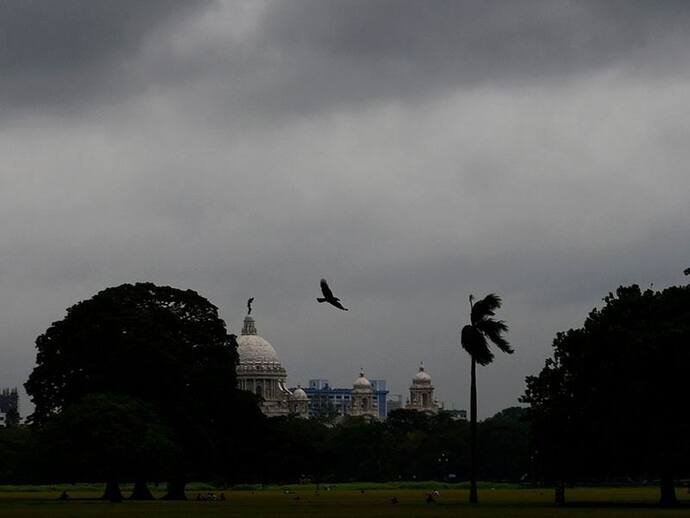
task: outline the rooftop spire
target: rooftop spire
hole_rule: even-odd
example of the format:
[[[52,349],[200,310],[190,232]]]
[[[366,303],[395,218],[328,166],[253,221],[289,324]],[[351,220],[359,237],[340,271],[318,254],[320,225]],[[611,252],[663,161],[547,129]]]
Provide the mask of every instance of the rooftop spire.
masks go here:
[[[244,320],[244,324],[241,335],[256,335],[257,331],[255,325],[255,320],[251,315],[247,315]]]
[[[420,363],[419,370],[420,372],[424,372],[425,368],[424,370],[424,364],[422,360]]]

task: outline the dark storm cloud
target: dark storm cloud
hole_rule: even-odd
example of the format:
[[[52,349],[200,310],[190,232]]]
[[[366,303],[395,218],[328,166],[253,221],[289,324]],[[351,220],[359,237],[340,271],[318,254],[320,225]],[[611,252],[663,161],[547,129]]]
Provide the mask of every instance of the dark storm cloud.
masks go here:
[[[390,97],[431,96],[450,88],[469,87],[488,81],[500,88],[515,82],[530,84],[567,78],[613,66],[643,67],[649,73],[661,67],[668,70],[688,63],[685,50],[690,42],[690,36],[686,30],[690,16],[690,2],[529,0],[506,1],[366,1],[299,0],[294,2],[274,2],[259,27],[258,40],[275,52],[273,64],[281,72],[273,85],[275,96],[260,90],[269,103],[275,98],[280,107],[297,111],[323,106]]]
[[[58,0],[3,0],[0,4],[0,109],[28,105],[48,106],[81,101],[94,95],[119,97],[127,93],[132,82],[126,62],[135,57],[146,40],[159,28],[178,22],[209,4],[208,0]]]
[[[222,30],[210,31],[189,45],[183,53],[157,55],[142,67],[149,79],[168,84],[185,83],[195,85],[181,102],[194,107],[189,111],[211,120],[217,118],[249,121],[248,125],[282,122],[283,115],[305,117],[320,111],[336,112],[383,102],[415,103],[438,98],[455,92],[481,88],[541,87],[548,83],[559,84],[607,72],[635,77],[682,76],[688,72],[690,35],[685,29],[690,21],[690,3],[679,2],[530,0],[510,2],[486,1],[341,1],[297,0],[260,3],[234,2],[223,4],[228,18],[253,9],[254,15],[240,35]]]
[[[276,2],[267,13],[262,32],[278,47],[301,49],[332,56],[337,59],[351,59],[398,67],[401,75],[416,71],[430,74],[429,78],[449,76],[463,82],[515,76],[531,77],[544,73],[567,73],[619,60],[628,60],[644,50],[674,38],[686,42],[689,37],[685,29],[690,15],[690,5],[686,2],[618,0],[614,1],[522,0],[507,2],[500,0],[467,1],[439,0],[430,2],[389,0],[369,1],[298,0],[294,2]]]
[[[365,1],[302,0],[269,2],[156,0],[95,1],[69,0],[60,2],[11,0],[0,4],[1,79],[0,108],[81,108],[140,94],[152,86],[194,85],[195,96],[182,100],[200,114],[272,118],[285,113],[307,114],[320,109],[338,110],[347,105],[394,99],[432,98],[449,91],[488,84],[500,88],[513,84],[533,85],[565,80],[611,68],[634,74],[685,73],[688,63],[690,2],[528,0],[504,1]],[[194,14],[206,14],[211,3],[232,22],[254,11],[249,25],[239,36],[226,28],[196,34],[187,42],[177,29]],[[145,43],[155,37],[158,44],[155,51],[144,53]]]

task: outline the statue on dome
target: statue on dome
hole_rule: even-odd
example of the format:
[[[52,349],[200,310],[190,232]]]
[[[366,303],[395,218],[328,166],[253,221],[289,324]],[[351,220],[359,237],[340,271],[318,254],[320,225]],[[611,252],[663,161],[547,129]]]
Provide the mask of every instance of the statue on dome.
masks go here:
[[[254,300],[254,297],[250,297],[247,302],[248,314],[249,315],[251,314],[252,310],[252,304]]]

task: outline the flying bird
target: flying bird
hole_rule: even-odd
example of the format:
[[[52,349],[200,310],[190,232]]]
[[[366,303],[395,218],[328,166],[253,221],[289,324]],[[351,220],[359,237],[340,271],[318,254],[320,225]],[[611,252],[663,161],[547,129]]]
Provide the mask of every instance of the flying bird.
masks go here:
[[[344,311],[348,311],[348,308],[343,307],[341,303],[340,304],[340,299],[334,296],[325,279],[321,279],[320,284],[323,295],[323,298],[317,298],[316,300],[320,303],[326,302]]]

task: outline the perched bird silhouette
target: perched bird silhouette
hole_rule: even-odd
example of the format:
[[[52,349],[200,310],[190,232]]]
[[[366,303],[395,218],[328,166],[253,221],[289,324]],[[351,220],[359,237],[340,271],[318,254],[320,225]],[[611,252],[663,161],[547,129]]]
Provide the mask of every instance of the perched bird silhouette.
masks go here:
[[[349,310],[341,305],[340,299],[334,296],[325,279],[321,279],[320,284],[323,295],[323,298],[317,298],[316,300],[320,303],[326,302],[344,311],[348,311]]]

